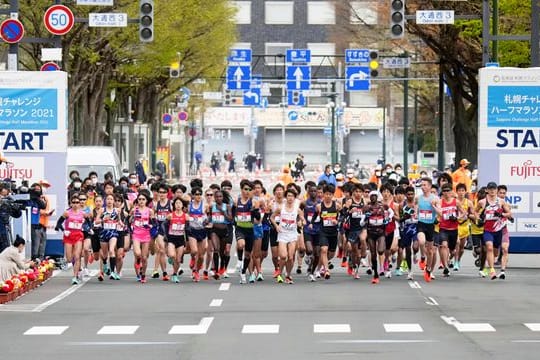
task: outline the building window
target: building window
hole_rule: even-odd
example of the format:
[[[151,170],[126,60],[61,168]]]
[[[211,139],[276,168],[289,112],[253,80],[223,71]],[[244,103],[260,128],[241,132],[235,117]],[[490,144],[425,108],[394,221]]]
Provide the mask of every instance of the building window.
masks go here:
[[[265,64],[270,65],[283,64],[285,59],[286,50],[293,48],[293,43],[265,43],[265,55],[283,55],[282,57],[274,56],[269,56],[265,57]]]
[[[237,24],[251,24],[251,1],[231,1],[231,5],[237,9],[237,12],[235,17],[236,23]]]
[[[316,65],[327,66],[331,66],[335,65],[335,58],[332,56],[335,55],[336,48],[334,43],[308,43],[307,46],[311,51],[312,59],[312,64]],[[313,57],[317,55],[320,56],[326,56],[324,57]]]
[[[377,4],[372,2],[360,1],[351,1],[351,7],[350,24],[356,24],[377,25],[378,23],[377,14],[378,16],[377,8]]]
[[[307,6],[307,23],[317,25],[336,24],[335,3],[330,1],[308,1]]]
[[[231,47],[229,48],[234,49],[251,49],[251,43],[249,42],[236,42],[238,43],[233,43]]]
[[[275,24],[279,25],[288,24],[294,24],[294,1],[265,1],[265,24]]]

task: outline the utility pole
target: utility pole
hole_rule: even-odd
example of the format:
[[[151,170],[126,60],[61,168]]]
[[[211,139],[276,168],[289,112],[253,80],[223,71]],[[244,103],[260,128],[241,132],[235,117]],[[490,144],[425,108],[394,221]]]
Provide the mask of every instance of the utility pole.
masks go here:
[[[406,173],[408,170],[408,111],[408,88],[409,84],[408,79],[409,73],[408,68],[404,68],[404,79],[403,104],[404,102],[403,109],[403,170],[404,168]],[[402,55],[402,57],[408,58],[408,53],[406,50]]]
[[[332,81],[331,86],[331,96],[330,94],[331,103],[330,101],[331,119],[332,124],[331,127],[331,160],[332,164],[337,163],[336,142],[336,101],[337,97],[336,92],[336,83]]]
[[[441,55],[440,59],[439,68],[439,109],[438,126],[439,130],[438,143],[438,170],[442,171],[444,168],[445,157],[444,132],[444,86],[443,63],[443,59]]]

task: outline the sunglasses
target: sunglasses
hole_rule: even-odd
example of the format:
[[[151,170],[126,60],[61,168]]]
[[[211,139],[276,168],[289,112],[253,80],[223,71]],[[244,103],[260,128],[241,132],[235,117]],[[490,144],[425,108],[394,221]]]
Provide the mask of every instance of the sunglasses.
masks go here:
[[[246,188],[248,187],[242,189],[245,191],[252,191],[252,189],[250,188]]]
[[[201,196],[203,194],[201,193],[196,193],[193,195],[197,196]]]
[[[140,201],[142,200],[146,201],[146,198],[139,198],[136,200]]]
[[[211,197],[215,195],[211,193],[207,193],[208,194],[204,194],[206,195],[204,196]]]
[[[442,191],[443,193],[445,192],[449,192],[452,190],[447,189],[443,189]]]
[[[79,198],[80,201],[85,201],[88,199],[86,198]]]
[[[75,201],[70,202],[73,204],[78,204],[81,202],[77,200]]]

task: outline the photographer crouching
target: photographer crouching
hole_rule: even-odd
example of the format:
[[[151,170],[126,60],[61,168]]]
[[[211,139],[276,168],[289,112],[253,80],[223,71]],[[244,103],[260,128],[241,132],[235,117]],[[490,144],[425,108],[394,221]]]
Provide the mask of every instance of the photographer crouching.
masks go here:
[[[8,180],[0,183],[0,252],[10,246],[13,240],[10,223],[10,218],[18,218],[22,216],[22,211],[25,207],[25,205],[16,202],[10,195],[13,187],[12,183],[8,178]]]

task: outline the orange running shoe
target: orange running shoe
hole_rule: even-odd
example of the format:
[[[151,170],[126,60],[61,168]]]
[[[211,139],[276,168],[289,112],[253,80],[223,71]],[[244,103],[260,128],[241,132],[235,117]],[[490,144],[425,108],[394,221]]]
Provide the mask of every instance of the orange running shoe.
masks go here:
[[[353,275],[353,271],[352,267],[348,266],[347,267],[347,274],[351,276]]]
[[[198,271],[193,271],[193,282],[199,282],[200,280],[200,276]]]
[[[374,284],[379,284],[379,278],[377,277],[373,277],[371,283]]]
[[[273,274],[273,278],[277,278],[281,273],[279,269],[275,269]]]
[[[423,272],[425,269],[426,264],[425,259],[421,259],[419,263],[418,262],[419,267]]]
[[[168,274],[164,274],[162,277],[162,280],[165,281],[169,281],[170,279],[169,275]]]
[[[208,272],[209,271],[205,270],[203,272],[203,280],[207,280],[209,279]]]
[[[426,269],[424,272],[424,280],[427,282],[431,282],[431,276],[430,272]]]

